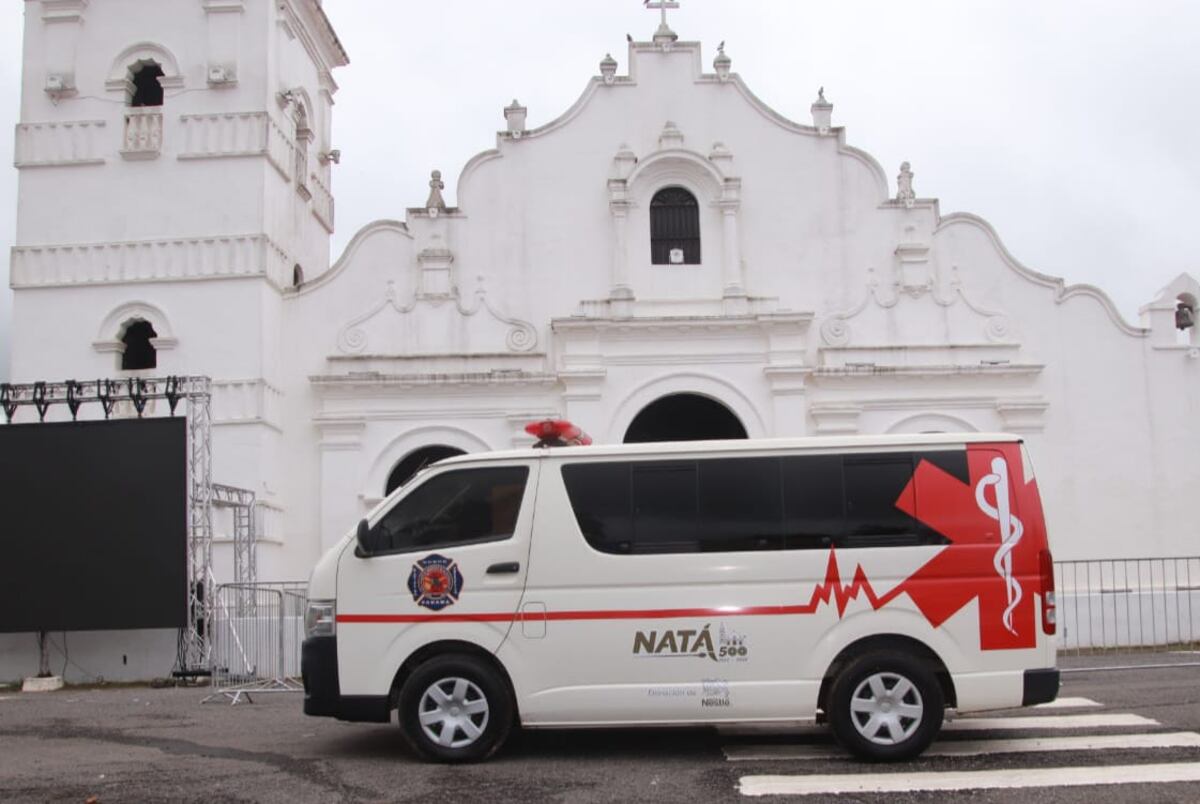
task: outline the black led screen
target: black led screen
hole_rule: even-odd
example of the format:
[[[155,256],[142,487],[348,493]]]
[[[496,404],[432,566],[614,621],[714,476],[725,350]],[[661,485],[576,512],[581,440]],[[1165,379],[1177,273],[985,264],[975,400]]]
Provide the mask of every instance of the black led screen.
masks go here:
[[[183,627],[186,622],[186,538],[187,532],[186,423],[182,418],[0,425],[0,632],[20,632]]]

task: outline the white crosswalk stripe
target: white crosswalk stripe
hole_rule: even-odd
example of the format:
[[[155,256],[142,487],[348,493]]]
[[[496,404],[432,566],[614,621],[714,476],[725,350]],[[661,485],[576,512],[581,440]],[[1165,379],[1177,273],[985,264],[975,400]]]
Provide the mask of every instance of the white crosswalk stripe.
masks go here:
[[[924,752],[923,757],[972,756],[1009,753],[1099,750],[1124,750],[1181,747],[1200,747],[1200,734],[1193,732],[1171,732],[1167,733],[1023,738],[1000,740],[947,741],[936,743]],[[845,752],[833,744],[813,745],[781,745],[727,746],[723,750],[729,761],[766,761],[827,759],[845,756]]]
[[[969,739],[941,739],[929,748],[922,757],[977,757],[1022,753],[1103,752],[1104,757],[1129,751],[1183,751],[1180,761],[1130,765],[1045,767],[926,772],[908,769],[895,772],[812,774],[750,774],[739,777],[739,789],[744,796],[794,795],[832,795],[842,793],[880,793],[1056,787],[1115,784],[1144,784],[1200,781],[1200,761],[1194,761],[1200,746],[1200,732],[1154,730],[1162,725],[1154,719],[1128,712],[1058,713],[1062,710],[1095,708],[1103,705],[1088,698],[1063,698],[1051,704],[1032,708],[1033,715],[957,717],[943,725],[946,732],[965,732]],[[797,771],[819,760],[849,760],[849,755],[832,743],[827,730],[809,729],[787,732],[807,742],[759,743],[731,741],[722,748],[728,762],[797,762]],[[1068,729],[1078,733],[1054,734]],[[1032,732],[1027,737],[1013,732]]]
[[[738,787],[744,796],[775,795],[828,795],[840,793],[884,793],[981,789],[1011,789],[1036,787],[1091,786],[1142,783],[1188,782],[1200,781],[1200,762],[1118,766],[1084,766],[1045,768],[1028,768],[956,772],[815,775],[811,776],[743,776]]]
[[[1071,729],[1109,727],[1155,726],[1160,725],[1155,720],[1131,713],[1115,713],[1109,714],[1059,715],[1045,715],[1002,717],[970,717],[947,722],[942,729],[948,731],[975,731],[1033,729]]]
[[[1047,703],[1039,704],[1033,707],[1034,710],[1053,709],[1082,708],[1097,708],[1102,706],[1102,704],[1091,699],[1080,697],[1067,697],[1063,698],[1058,698],[1054,701]]]

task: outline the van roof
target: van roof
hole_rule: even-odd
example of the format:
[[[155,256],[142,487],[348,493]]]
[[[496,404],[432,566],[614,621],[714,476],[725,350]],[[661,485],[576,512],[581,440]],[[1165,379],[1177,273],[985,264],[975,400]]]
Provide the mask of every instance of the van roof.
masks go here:
[[[974,443],[1021,442],[1021,436],[1002,433],[938,433],[907,435],[867,435],[659,442],[628,444],[595,444],[587,446],[532,447],[455,456],[438,462],[443,465],[469,462],[553,457],[558,458],[583,459],[621,455],[630,456],[674,457],[697,453],[739,453],[743,452],[861,450],[875,448],[890,449],[906,447],[925,447],[945,449]]]

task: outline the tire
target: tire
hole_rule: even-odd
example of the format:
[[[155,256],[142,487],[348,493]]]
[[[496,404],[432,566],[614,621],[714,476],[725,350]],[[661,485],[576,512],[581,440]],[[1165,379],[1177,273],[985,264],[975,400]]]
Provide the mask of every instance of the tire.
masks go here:
[[[896,761],[914,758],[928,747],[940,729],[944,714],[944,693],[935,675],[924,662],[910,655],[886,652],[871,652],[853,659],[836,676],[830,689],[827,711],[829,723],[838,742],[857,757],[870,761]]]
[[[496,752],[505,741],[513,725],[515,707],[508,685],[488,662],[467,654],[443,654],[425,661],[412,672],[401,688],[398,698],[398,721],[403,734],[415,752],[426,760],[442,762],[470,762],[484,760]]]

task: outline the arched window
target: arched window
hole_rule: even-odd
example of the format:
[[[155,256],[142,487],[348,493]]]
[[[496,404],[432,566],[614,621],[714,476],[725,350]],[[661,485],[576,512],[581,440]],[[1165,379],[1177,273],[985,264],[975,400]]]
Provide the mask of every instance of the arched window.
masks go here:
[[[121,368],[125,370],[151,369],[156,367],[156,349],[150,340],[158,336],[150,323],[144,320],[137,320],[128,324],[121,339],[124,346],[122,354]]]
[[[132,93],[129,102],[130,107],[158,107],[163,105],[163,89],[159,81],[164,75],[163,68],[155,61],[139,61],[130,67],[130,78],[132,85]]]
[[[687,190],[681,187],[668,187],[660,190],[653,196],[650,207],[651,250],[652,264],[700,264],[701,258],[699,207],[695,197]]]
[[[298,263],[294,265],[293,272],[293,288],[299,288],[304,283],[304,274],[301,265]]]
[[[389,494],[394,490],[405,483],[420,470],[426,466],[448,457],[464,454],[463,450],[444,445],[432,445],[415,450],[404,457],[392,470],[386,482],[385,493]]]
[[[664,441],[727,439],[747,439],[747,431],[736,415],[721,403],[708,397],[692,393],[678,393],[662,397],[643,408],[630,424],[624,437],[624,443],[642,443]]]

